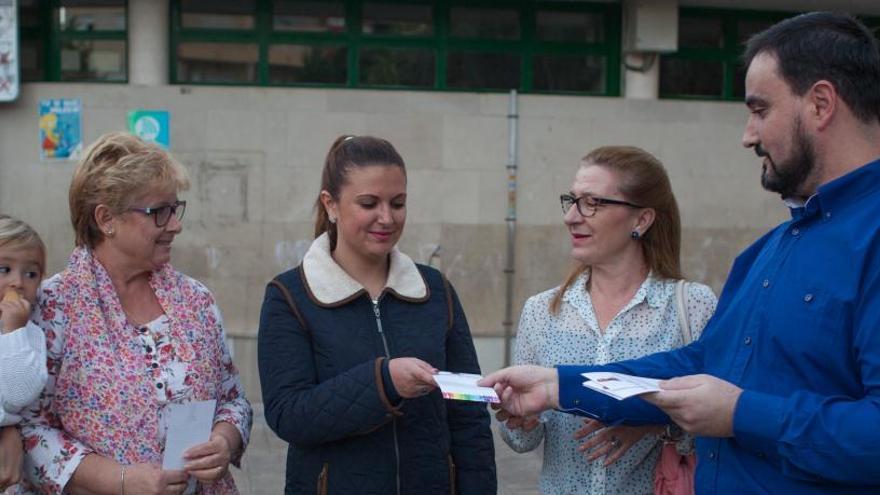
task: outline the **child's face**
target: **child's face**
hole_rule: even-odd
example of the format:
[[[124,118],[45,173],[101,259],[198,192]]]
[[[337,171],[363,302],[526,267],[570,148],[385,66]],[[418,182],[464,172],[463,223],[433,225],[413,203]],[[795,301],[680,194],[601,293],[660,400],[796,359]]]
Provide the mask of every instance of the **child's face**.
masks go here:
[[[15,290],[33,306],[36,302],[37,291],[42,277],[40,266],[41,256],[36,249],[23,248],[19,249],[0,249],[0,299],[9,287]]]

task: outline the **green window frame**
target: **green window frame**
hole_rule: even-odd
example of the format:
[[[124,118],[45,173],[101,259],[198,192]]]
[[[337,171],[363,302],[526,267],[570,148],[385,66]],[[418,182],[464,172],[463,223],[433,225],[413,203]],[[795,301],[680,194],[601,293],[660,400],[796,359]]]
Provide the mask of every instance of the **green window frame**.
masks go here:
[[[121,29],[80,30],[61,28],[60,14],[63,4],[63,0],[37,0],[35,10],[37,25],[28,25],[20,24],[19,39],[22,47],[32,43],[36,48],[37,65],[32,73],[22,72],[22,82],[71,82],[128,83],[128,67],[129,53],[128,32],[129,12],[127,0],[121,1],[126,25]],[[64,47],[74,45],[96,44],[123,46],[117,53],[121,55],[119,76],[97,77],[66,75],[62,61]],[[19,18],[22,19],[21,10],[25,7],[19,1]]]
[[[511,0],[505,1],[479,0],[377,0],[371,3],[360,0],[340,0],[344,7],[345,28],[336,32],[300,32],[273,30],[273,0],[254,0],[253,29],[217,29],[182,27],[182,0],[171,0],[169,79],[172,84],[200,85],[325,87],[485,92],[508,91],[509,87],[455,87],[449,79],[456,69],[449,66],[451,53],[479,56],[490,54],[505,56],[519,64],[516,89],[525,93],[537,93],[620,96],[620,5],[613,3],[589,3],[562,1]],[[205,43],[221,46],[240,45],[256,48],[256,61],[246,71],[246,81],[195,81],[186,77],[178,59],[179,47],[205,49]],[[337,74],[332,82],[279,82],[270,75],[270,49],[281,44],[317,50],[344,50],[344,77]],[[496,39],[456,37],[451,31],[450,20],[451,12],[458,7],[515,10],[519,19],[519,36],[513,39]],[[431,28],[424,35],[384,34],[362,33],[365,3],[427,7],[431,9]],[[594,15],[601,20],[602,39],[577,42],[541,40],[536,32],[536,19],[540,11]],[[536,83],[536,67],[539,62],[557,68],[571,60],[582,61],[588,70],[601,71],[596,90],[542,90],[545,82]],[[412,55],[406,63],[422,71],[422,75],[410,75],[417,82],[404,84],[375,84],[361,78],[364,64],[381,63],[382,52]]]
[[[744,49],[742,38],[746,35],[741,28],[742,23],[752,22],[772,24],[798,14],[798,12],[779,12],[700,8],[680,8],[679,13],[680,30],[682,22],[694,21],[706,24],[718,22],[721,28],[720,47],[692,47],[682,46],[681,35],[679,39],[679,49],[675,53],[660,55],[660,97],[672,99],[725,100],[741,100],[743,96],[741,90],[744,71],[739,59]],[[720,86],[716,95],[670,92],[665,87],[673,77],[671,67],[677,63],[710,66],[721,64]]]

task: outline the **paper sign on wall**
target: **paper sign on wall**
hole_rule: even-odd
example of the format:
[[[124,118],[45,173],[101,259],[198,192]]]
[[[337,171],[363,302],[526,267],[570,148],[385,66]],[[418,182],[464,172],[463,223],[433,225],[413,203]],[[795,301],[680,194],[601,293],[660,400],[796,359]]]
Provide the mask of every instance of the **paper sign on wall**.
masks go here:
[[[0,0],[0,102],[14,101],[17,97],[19,92],[19,52],[18,39],[17,4],[16,0]]]
[[[40,101],[39,110],[39,121],[41,150],[40,154],[41,160],[66,159],[78,159],[83,147],[81,131],[81,99],[52,99]]]
[[[166,149],[170,149],[170,138],[169,127],[170,119],[169,112],[164,110],[133,110],[128,113],[128,128],[130,132],[136,135],[145,141],[155,143]]]

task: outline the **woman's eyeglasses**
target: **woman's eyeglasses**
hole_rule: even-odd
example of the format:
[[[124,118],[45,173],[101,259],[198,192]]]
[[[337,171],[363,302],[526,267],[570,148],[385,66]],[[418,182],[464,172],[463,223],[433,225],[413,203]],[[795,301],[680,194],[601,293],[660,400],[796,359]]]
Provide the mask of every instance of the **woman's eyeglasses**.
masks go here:
[[[625,201],[605,198],[587,195],[576,197],[570,194],[561,194],[560,201],[563,213],[567,214],[573,205],[576,205],[578,213],[584,217],[593,217],[600,206],[609,205],[615,205],[626,206],[634,208],[642,208],[644,207]]]
[[[138,208],[136,207],[129,208],[129,210],[139,212],[149,216],[153,216],[157,229],[167,225],[172,215],[175,215],[178,221],[181,221],[184,215],[186,207],[186,201],[180,201],[178,200],[171,204],[153,207]]]

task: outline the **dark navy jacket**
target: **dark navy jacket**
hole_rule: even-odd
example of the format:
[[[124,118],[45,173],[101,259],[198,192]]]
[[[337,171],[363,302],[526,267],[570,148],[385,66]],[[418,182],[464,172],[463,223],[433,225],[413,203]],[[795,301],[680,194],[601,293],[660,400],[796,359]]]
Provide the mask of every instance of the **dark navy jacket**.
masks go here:
[[[319,302],[311,292],[301,266],[276,277],[293,298],[300,319],[292,312],[280,287],[270,284],[265,294],[259,332],[259,367],[267,424],[289,444],[285,494],[381,494],[495,494],[496,484],[493,443],[488,412],[483,404],[444,400],[438,390],[419,398],[400,401],[387,373],[387,358],[373,303],[365,290],[330,305]],[[411,299],[387,289],[377,303],[390,357],[417,357],[438,369],[474,373],[480,372],[468,325],[457,296],[437,270],[418,265],[418,271],[428,288],[422,300]]]

